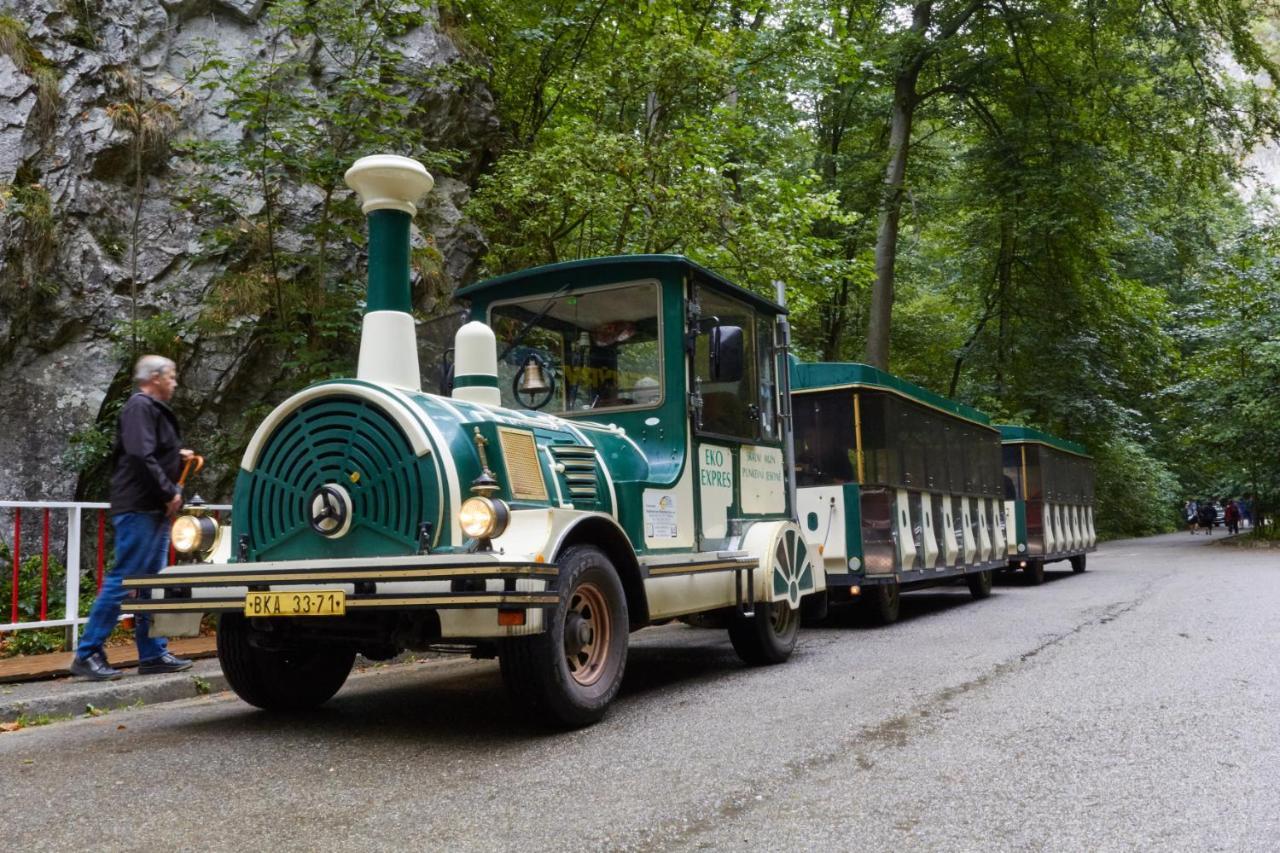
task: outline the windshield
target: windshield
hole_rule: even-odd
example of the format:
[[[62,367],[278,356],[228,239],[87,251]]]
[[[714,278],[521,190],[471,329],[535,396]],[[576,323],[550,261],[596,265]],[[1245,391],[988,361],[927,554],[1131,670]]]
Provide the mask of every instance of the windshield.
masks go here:
[[[490,311],[490,324],[496,336],[499,356],[498,379],[504,405],[569,415],[606,409],[656,407],[663,398],[659,328],[659,293],[656,281],[597,289],[588,292],[547,295],[494,305]]]

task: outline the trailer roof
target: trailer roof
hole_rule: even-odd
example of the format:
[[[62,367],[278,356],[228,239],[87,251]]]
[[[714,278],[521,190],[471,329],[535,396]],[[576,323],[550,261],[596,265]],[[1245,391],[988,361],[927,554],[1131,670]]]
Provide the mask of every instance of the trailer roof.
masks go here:
[[[1084,445],[1054,436],[1031,427],[1014,425],[998,425],[1001,435],[1002,443],[1014,444],[1021,443],[1035,443],[1044,445],[1070,453],[1092,459]]]
[[[954,416],[985,426],[994,428],[989,417],[980,411],[935,393],[867,364],[850,362],[846,363],[827,362],[805,363],[794,359],[790,361],[792,393],[805,393],[843,388],[864,387],[886,390]]]
[[[635,254],[582,259],[531,268],[480,281],[460,288],[455,293],[455,297],[468,299],[492,291],[509,291],[512,285],[522,283],[542,283],[547,279],[560,279],[555,284],[562,284],[565,277],[582,280],[574,283],[584,287],[603,282],[588,281],[592,273],[598,271],[616,280],[620,276],[641,276],[651,274],[654,269],[673,269],[682,273],[692,273],[760,309],[773,314],[786,314],[787,310],[783,306],[731,282],[722,276],[681,255],[665,254]]]

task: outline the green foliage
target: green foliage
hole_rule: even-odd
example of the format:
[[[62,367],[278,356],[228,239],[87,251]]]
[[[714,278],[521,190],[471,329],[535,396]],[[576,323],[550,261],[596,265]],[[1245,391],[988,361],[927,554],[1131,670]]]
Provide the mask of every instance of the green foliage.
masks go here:
[[[116,348],[118,356],[122,363],[130,363],[133,352],[158,354],[169,358],[181,365],[186,348],[185,338],[188,333],[187,324],[170,311],[161,311],[149,316],[140,318],[135,322],[121,321],[112,331],[111,336]]]
[[[59,86],[60,74],[56,68],[31,42],[26,26],[22,21],[7,14],[0,14],[0,52],[10,57],[19,68],[33,80],[37,95],[37,102],[33,117],[38,126],[46,130],[51,129],[60,100]]]
[[[19,562],[18,591],[18,622],[39,622],[42,590],[42,556],[34,553]],[[22,654],[40,654],[62,650],[66,640],[62,629],[42,629],[18,631],[5,636],[0,644],[0,658]],[[55,619],[63,616],[66,583],[66,566],[52,555],[49,561],[46,617]],[[8,543],[0,543],[0,606],[5,614],[5,621],[9,621],[13,590],[12,551]]]
[[[1177,478],[1166,463],[1155,457],[1140,443],[1128,438],[1118,438],[1111,441],[1101,441],[1089,447],[1097,466],[1097,478],[1095,486],[1095,513],[1099,536],[1105,539],[1126,536],[1140,536],[1172,531],[1180,525],[1181,492]]]
[[[1258,80],[1278,79],[1261,3],[1237,0],[1211,7],[1196,3],[982,4],[932,0],[906,7],[782,0],[759,7],[660,0],[632,7],[582,0],[453,0],[447,18],[493,91],[508,136],[467,210],[491,241],[485,272],[614,252],[681,251],[767,294],[774,278],[787,282],[798,355],[850,361],[862,351],[896,84],[914,62],[920,70],[908,97],[914,121],[899,240],[891,367],[895,372],[993,413],[1086,442],[1099,452],[1099,484],[1112,517],[1099,519],[1111,534],[1164,529],[1181,490],[1248,474],[1265,494],[1277,475],[1271,433],[1279,419],[1270,332],[1255,318],[1277,312],[1253,299],[1249,323],[1228,324],[1235,308],[1222,296],[1240,288],[1241,266],[1228,258],[1240,165],[1246,153],[1280,125],[1274,93]],[[912,33],[912,13],[930,14],[931,28]],[[1254,252],[1257,282],[1276,281]],[[1233,63],[1255,79],[1229,73]]]

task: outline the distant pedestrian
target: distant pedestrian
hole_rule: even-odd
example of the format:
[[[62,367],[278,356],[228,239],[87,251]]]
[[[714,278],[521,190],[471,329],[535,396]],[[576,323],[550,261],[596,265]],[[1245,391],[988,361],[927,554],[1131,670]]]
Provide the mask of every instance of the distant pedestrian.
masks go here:
[[[1207,534],[1212,535],[1213,528],[1216,522],[1216,509],[1211,501],[1205,500],[1198,503],[1198,511],[1199,525],[1205,529]]]
[[[1242,520],[1246,527],[1253,527],[1252,515],[1251,498],[1245,497],[1238,502],[1238,507]]]
[[[1199,518],[1197,504],[1195,500],[1188,500],[1184,506],[1184,516],[1188,531],[1192,535],[1196,534]]]
[[[194,453],[182,446],[178,421],[168,404],[178,386],[175,363],[159,355],[146,355],[137,361],[133,377],[138,389],[121,410],[113,454],[114,468],[111,480],[111,519],[115,534],[115,562],[95,600],[70,669],[72,674],[94,680],[116,679],[122,674],[108,664],[103,645],[116,625],[126,593],[122,583],[125,576],[155,574],[164,567],[168,551],[170,518],[183,506],[183,496],[177,482],[182,463]],[[150,616],[135,617],[135,632],[140,674],[176,672],[189,668],[192,662],[170,654],[165,638],[149,636]]]
[[[1224,510],[1224,522],[1228,533],[1234,535],[1239,533],[1240,512],[1235,499],[1230,499],[1227,503]]]

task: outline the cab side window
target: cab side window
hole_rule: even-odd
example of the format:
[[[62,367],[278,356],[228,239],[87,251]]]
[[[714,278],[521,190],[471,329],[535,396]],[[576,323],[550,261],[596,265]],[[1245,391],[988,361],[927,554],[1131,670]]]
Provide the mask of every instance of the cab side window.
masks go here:
[[[713,317],[723,326],[736,326],[743,331],[743,368],[741,377],[733,381],[715,381],[712,377],[710,353],[711,334],[698,334],[695,339],[694,372],[702,400],[700,432],[742,439],[756,439],[760,428],[759,386],[760,370],[755,312],[746,305],[710,289],[698,287],[696,293],[703,321]]]

